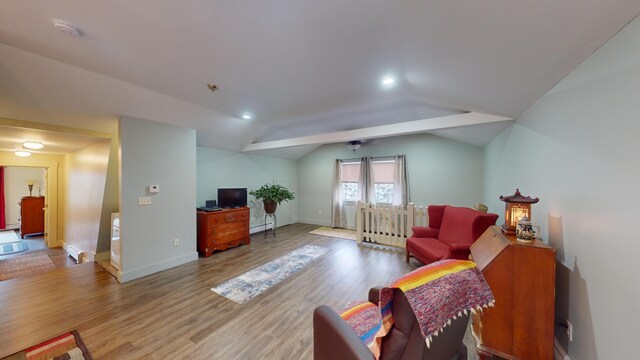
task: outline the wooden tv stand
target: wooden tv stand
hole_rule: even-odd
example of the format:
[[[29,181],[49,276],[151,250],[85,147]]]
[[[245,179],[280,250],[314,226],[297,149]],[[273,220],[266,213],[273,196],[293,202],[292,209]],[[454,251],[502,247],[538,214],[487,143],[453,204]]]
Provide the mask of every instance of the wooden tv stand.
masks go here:
[[[213,212],[197,211],[197,251],[205,257],[211,256],[213,251],[218,250],[223,250],[243,244],[250,244],[249,221],[250,216],[248,207],[242,207],[238,208],[231,208]]]

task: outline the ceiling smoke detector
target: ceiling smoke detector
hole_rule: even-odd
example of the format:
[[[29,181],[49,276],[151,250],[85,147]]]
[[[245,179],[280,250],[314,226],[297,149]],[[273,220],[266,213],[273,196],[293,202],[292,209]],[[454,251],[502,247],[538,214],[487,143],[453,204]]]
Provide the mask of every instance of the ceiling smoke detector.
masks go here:
[[[73,37],[78,37],[81,35],[81,31],[76,27],[71,24],[61,20],[53,20],[53,24],[55,28],[67,35]]]

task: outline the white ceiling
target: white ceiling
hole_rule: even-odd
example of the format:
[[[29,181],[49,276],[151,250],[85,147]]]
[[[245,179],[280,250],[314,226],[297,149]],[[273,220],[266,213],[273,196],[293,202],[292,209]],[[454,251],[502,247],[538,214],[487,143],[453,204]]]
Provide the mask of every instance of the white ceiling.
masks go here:
[[[23,150],[23,143],[28,141],[35,142],[41,142],[45,148],[38,150],[28,150],[35,154],[47,154],[62,155],[74,152],[107,139],[103,137],[48,130],[28,128],[24,127],[0,125],[0,151],[6,151],[13,152],[17,150]]]
[[[116,131],[116,119],[123,114],[197,129],[198,145],[239,151],[250,144],[454,115],[471,111],[515,118],[640,12],[640,0],[544,0],[515,2],[508,0],[463,1],[459,0],[388,1],[376,0],[274,1],[66,0],[3,0],[0,4],[0,117],[27,120],[108,132]],[[429,132],[483,146],[507,125],[503,122],[460,128],[444,127]],[[62,19],[79,27],[84,35],[75,39],[53,29],[52,19]],[[398,77],[398,87],[385,91],[378,86],[381,76],[390,73]],[[296,159],[314,146],[305,146],[287,154]],[[212,94],[205,84],[216,83],[221,89]],[[251,121],[240,118],[245,110],[255,115]]]

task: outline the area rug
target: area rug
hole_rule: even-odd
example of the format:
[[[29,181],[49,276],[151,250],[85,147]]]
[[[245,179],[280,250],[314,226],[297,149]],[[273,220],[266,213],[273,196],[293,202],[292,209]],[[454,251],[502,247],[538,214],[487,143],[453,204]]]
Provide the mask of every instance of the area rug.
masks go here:
[[[323,226],[309,232],[309,233],[319,235],[337,238],[352,240],[356,241],[356,231],[352,230],[337,228],[325,227]]]
[[[329,249],[312,245],[306,245],[272,261],[251,270],[239,276],[229,280],[214,287],[211,290],[239,304],[243,304],[272,286],[280,282],[318,258],[327,253]]]
[[[0,230],[0,244],[2,244],[16,242],[20,241],[20,239],[16,232],[12,230]]]
[[[25,251],[28,250],[28,246],[26,242],[20,241],[16,242],[9,243],[1,244],[0,245],[0,256],[3,255],[7,255]]]
[[[68,333],[56,337],[2,359],[3,360],[43,360],[47,359],[60,360],[92,360],[93,358],[85,345],[78,332],[74,330]]]
[[[55,268],[56,267],[47,254],[43,252],[34,252],[6,259],[0,259],[0,281],[6,280],[27,275],[31,275],[47,271]]]

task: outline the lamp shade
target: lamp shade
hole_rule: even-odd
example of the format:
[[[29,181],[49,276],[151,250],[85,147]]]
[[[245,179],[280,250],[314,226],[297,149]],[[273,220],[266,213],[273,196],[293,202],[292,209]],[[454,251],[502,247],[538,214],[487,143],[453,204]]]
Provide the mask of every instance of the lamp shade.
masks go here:
[[[505,202],[505,222],[501,227],[503,232],[510,234],[515,234],[516,226],[521,218],[527,216],[530,220],[531,216],[531,204],[539,202],[539,198],[532,198],[528,196],[523,196],[517,188],[514,195],[506,196],[500,196],[500,200]]]

